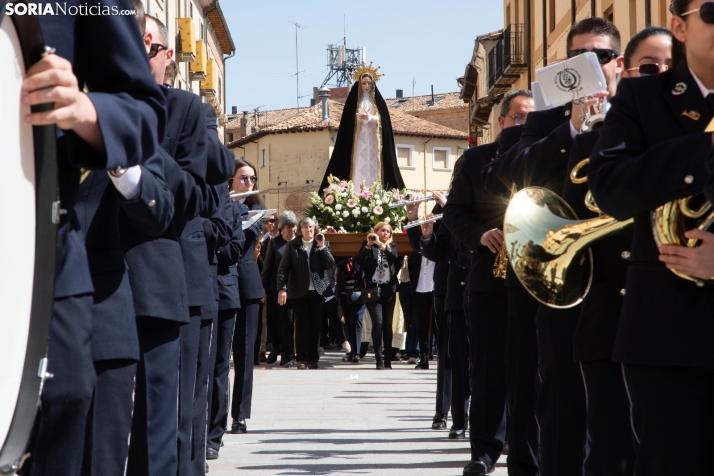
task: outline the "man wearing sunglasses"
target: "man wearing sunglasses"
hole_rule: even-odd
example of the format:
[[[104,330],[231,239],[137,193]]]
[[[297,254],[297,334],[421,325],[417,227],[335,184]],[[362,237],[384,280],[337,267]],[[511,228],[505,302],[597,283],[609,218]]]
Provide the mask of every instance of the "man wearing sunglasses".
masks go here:
[[[523,329],[521,339],[533,339],[538,344],[537,377],[540,383],[535,402],[520,402],[524,405],[532,404],[539,427],[539,463],[541,474],[583,474],[584,457],[586,446],[586,410],[585,391],[579,366],[573,359],[573,337],[581,308],[555,309],[539,304],[535,305],[532,297],[523,290],[521,299],[509,301],[509,313],[517,313],[520,322],[536,322],[535,329]],[[612,98],[616,91],[618,76],[622,73],[623,59],[620,55],[620,35],[614,24],[601,18],[588,18],[572,26],[567,38],[567,57],[571,58],[590,51],[596,55],[607,83],[607,91],[586,99],[581,106],[571,103],[548,110],[531,113],[526,120],[516,154],[508,154],[503,158],[512,160],[509,166],[511,178],[518,188],[533,186],[545,187],[560,195],[569,172],[567,168],[570,151],[588,113],[595,112],[591,108],[606,98]],[[536,373],[529,378],[535,383]]]

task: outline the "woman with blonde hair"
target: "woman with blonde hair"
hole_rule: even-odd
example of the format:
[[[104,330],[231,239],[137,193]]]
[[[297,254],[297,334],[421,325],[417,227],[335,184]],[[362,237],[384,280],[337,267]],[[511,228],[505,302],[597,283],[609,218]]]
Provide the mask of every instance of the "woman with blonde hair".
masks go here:
[[[369,233],[366,240],[362,243],[361,249],[355,261],[362,273],[355,284],[361,286],[364,302],[372,321],[372,339],[375,352],[377,369],[391,368],[392,322],[397,284],[397,271],[395,267],[398,257],[396,246],[392,240],[392,228],[387,222],[379,222],[375,227],[373,233]],[[382,354],[382,344],[386,350],[386,354]]]

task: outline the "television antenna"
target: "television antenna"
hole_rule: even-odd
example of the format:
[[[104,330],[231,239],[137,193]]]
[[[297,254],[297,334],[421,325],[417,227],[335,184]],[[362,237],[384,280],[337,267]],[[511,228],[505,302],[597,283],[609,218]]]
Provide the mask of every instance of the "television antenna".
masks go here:
[[[298,28],[304,28],[296,22],[287,21],[295,26],[295,31],[296,37],[295,35],[296,55],[296,72],[294,75],[296,78],[296,89],[297,107],[300,108],[300,103],[299,80],[299,75],[301,72],[298,65]]]

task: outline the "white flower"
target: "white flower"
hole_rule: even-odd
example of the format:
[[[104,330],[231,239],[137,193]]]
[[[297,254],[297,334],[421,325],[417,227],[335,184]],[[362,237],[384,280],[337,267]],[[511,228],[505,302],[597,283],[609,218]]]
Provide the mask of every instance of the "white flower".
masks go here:
[[[338,211],[342,209],[342,205],[340,204],[336,204],[335,206],[335,210],[339,210]]]
[[[383,200],[377,199],[375,202],[376,205],[382,205],[383,202],[381,201]]]
[[[387,223],[390,223],[391,219],[388,217],[387,217],[383,220]]]
[[[341,194],[342,197],[347,197],[348,195],[348,193],[346,192],[344,192],[342,193]]]
[[[368,213],[369,210],[368,207],[362,207],[361,210],[364,213]]]
[[[345,211],[343,211],[342,215],[345,219],[346,218],[349,216],[349,213],[346,209]]]
[[[360,212],[360,210],[356,208],[352,210],[352,214],[356,217],[359,216]],[[348,213],[346,210],[345,213]]]

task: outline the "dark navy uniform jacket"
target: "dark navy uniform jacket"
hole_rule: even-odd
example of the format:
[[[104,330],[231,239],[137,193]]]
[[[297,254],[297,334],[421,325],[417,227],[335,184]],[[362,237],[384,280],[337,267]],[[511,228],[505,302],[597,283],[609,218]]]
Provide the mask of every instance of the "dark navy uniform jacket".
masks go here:
[[[574,339],[574,356],[576,360],[611,359],[623,299],[620,292],[625,286],[629,253],[632,240],[632,226],[614,234],[596,241],[590,248],[593,255],[593,280],[590,290],[580,306],[581,312]],[[569,179],[565,179],[562,196],[575,212],[579,219],[596,218],[597,214],[587,209],[584,202],[589,188],[587,183],[575,184]],[[598,130],[581,134],[575,137],[567,166],[563,166],[563,170],[569,172],[582,160],[589,157],[599,137]]]
[[[123,198],[112,183],[106,172],[91,172],[80,186],[75,210],[85,237],[88,257],[94,288],[92,314],[93,318],[92,351],[94,360],[121,359],[139,359],[139,348],[134,306],[127,267],[120,241],[121,229],[119,217],[122,212],[135,227],[148,235],[161,235],[169,225],[173,215],[173,197],[163,177],[162,155],[157,154],[141,162],[140,194],[129,201]]]
[[[407,231],[409,241],[413,252],[408,255],[410,281],[412,292],[416,292],[416,290],[421,269],[421,258],[422,258],[420,241],[421,237],[421,227],[415,227],[408,230]],[[434,274],[434,297],[447,296],[447,283],[449,272],[449,266],[448,259],[437,260],[426,257],[432,261],[435,261]],[[433,214],[443,213],[442,207],[437,203],[432,210]],[[433,234],[441,227],[441,220],[434,222]]]
[[[242,249],[244,245],[245,237],[242,227],[242,215],[237,207],[234,207],[230,198],[225,209],[226,217],[226,222],[229,226],[229,241],[225,244],[217,249],[216,254],[218,265],[219,310],[232,309],[236,309],[241,308],[239,286],[239,279],[237,267],[237,263],[241,258]]]
[[[447,291],[445,297],[445,311],[457,310],[464,311],[464,297],[470,262],[470,253],[449,230],[446,226],[440,226],[438,230],[434,230],[428,240],[424,239],[421,232],[421,228],[412,228],[408,232],[416,231],[419,236],[419,250],[424,257],[438,263],[445,263],[447,268],[447,275],[445,281]],[[435,274],[435,287],[436,285],[436,272]]]
[[[621,220],[634,217],[634,234],[625,295],[613,357],[618,362],[651,365],[673,365],[714,368],[714,320],[711,313],[714,308],[714,287],[708,285],[701,287],[675,275],[658,260],[659,253],[652,235],[650,214],[653,209],[669,201],[702,192],[709,175],[705,164],[712,159],[712,134],[702,132],[713,116],[686,63],[682,62],[676,69],[657,75],[622,80],[608,112],[588,168],[588,181],[598,205],[605,213]]]
[[[502,229],[504,215],[510,190],[510,178],[497,179],[491,192],[486,191],[482,182],[483,171],[500,160],[502,156],[514,150],[523,130],[523,126],[515,126],[502,130],[498,142],[468,149],[464,154],[460,168],[454,178],[445,209],[444,222],[457,239],[470,250],[471,258],[467,292],[475,293],[505,293],[504,280],[494,277],[493,272],[496,255],[480,243],[481,235],[494,228]],[[514,287],[521,285],[513,275]]]
[[[245,237],[241,253],[241,257],[238,263],[239,287],[240,296],[241,300],[256,299],[261,299],[266,295],[262,285],[261,276],[255,257],[255,244],[258,236],[262,230],[264,222],[263,217],[243,232]],[[244,221],[247,219],[249,210],[265,210],[264,206],[256,204],[247,206],[237,201],[233,201],[232,206],[238,209]]]
[[[217,130],[218,122],[215,110],[209,103],[202,103],[205,116],[207,131],[207,144],[209,152],[209,166],[207,167],[206,178],[207,183],[211,185],[219,185],[226,181],[233,175],[235,168],[235,157],[231,151],[219,140]]]
[[[219,264],[218,257],[222,248],[229,244],[232,233],[231,228],[233,220],[232,214],[232,210],[227,182],[220,185],[211,186],[218,198],[218,206],[215,212],[211,218],[203,219],[203,225],[207,247],[207,257],[213,280],[213,290],[214,302],[206,308],[208,309],[219,310],[220,293],[221,284],[219,277]],[[230,270],[226,267],[220,270],[228,277],[227,282],[231,283]],[[212,314],[210,313],[202,314],[202,319],[212,319]]]
[[[95,151],[72,131],[57,130],[59,174],[59,193],[62,208],[68,211],[62,218],[58,235],[60,250],[56,275],[55,297],[59,298],[89,293],[93,290],[83,238],[74,209],[80,178],[80,168],[100,171],[138,165],[142,158],[154,155],[158,147],[157,137],[162,137],[166,122],[165,100],[149,71],[145,50],[135,18],[131,16],[115,16],[47,15],[37,16],[46,44],[56,48],[56,54],[70,61],[79,84],[88,87],[88,95],[96,109],[99,124],[105,145],[105,151]],[[125,0],[109,0],[102,2],[102,6],[130,9],[130,3]],[[79,0],[65,1],[68,8],[85,3]]]

